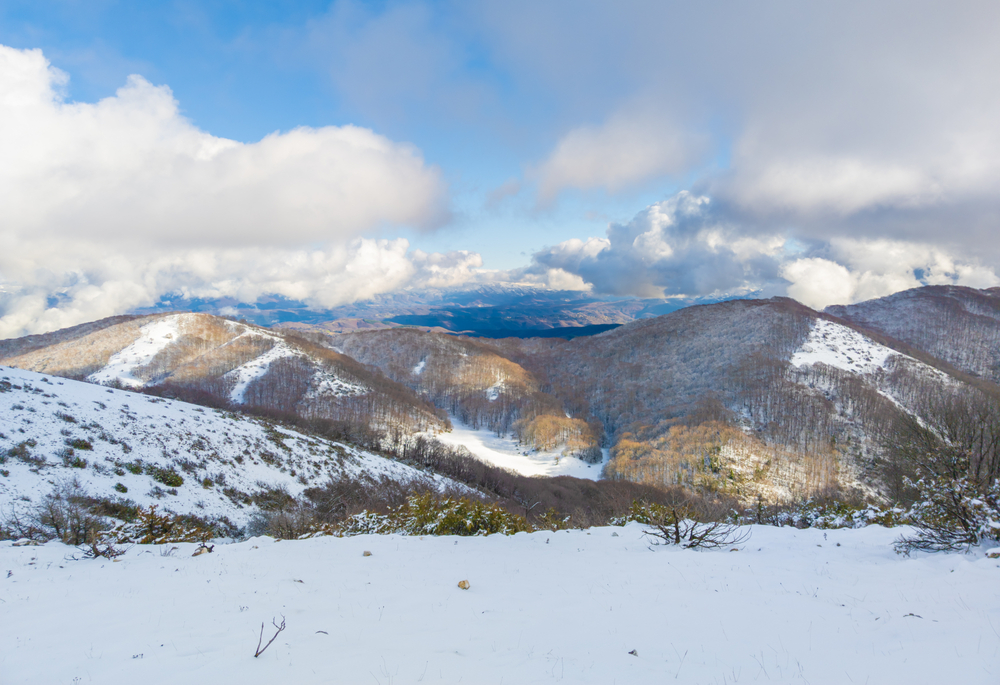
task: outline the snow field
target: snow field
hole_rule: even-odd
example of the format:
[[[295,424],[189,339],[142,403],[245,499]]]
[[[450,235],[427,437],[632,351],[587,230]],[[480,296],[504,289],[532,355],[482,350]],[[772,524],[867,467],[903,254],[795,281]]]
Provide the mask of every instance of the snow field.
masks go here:
[[[853,373],[862,374],[870,374],[883,367],[890,356],[900,354],[891,349],[876,343],[860,333],[845,326],[823,319],[815,319],[806,342],[790,359],[791,364],[798,367],[821,363]]]
[[[127,387],[141,387],[146,383],[133,375],[135,369],[149,364],[155,356],[175,340],[179,335],[179,324],[183,313],[158,318],[140,328],[140,335],[137,340],[110,357],[105,367],[89,376],[88,380],[93,383],[103,384],[116,381]]]
[[[638,523],[627,526],[480,538],[369,536],[276,542],[267,537],[216,547],[214,553],[191,557],[194,545],[178,544],[170,557],[169,548],[133,546],[119,562],[73,559],[74,549],[55,542],[28,548],[0,542],[0,592],[6,649],[0,651],[0,674],[5,685],[40,683],[242,683],[583,683],[935,683],[992,684],[1000,681],[1000,561],[976,555],[896,556],[889,545],[901,532],[875,526],[858,530],[802,530],[753,526],[752,538],[737,550],[697,551],[651,546]],[[259,659],[253,658],[262,621],[266,643],[284,615],[287,627]],[[456,586],[463,579],[472,585],[466,592]]]
[[[465,447],[474,456],[484,462],[507,469],[526,476],[571,476],[584,479],[597,480],[601,478],[603,466],[609,459],[610,450],[603,450],[603,461],[598,464],[589,464],[578,458],[569,456],[562,456],[560,450],[548,451],[530,450],[510,437],[497,437],[495,433],[486,429],[475,430],[459,421],[454,415],[448,415],[453,427],[451,432],[434,433],[429,436],[451,447]]]

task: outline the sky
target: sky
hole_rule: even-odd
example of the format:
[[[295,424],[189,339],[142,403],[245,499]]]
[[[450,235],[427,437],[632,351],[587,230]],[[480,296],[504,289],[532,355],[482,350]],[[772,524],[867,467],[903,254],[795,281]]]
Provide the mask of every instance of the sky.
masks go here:
[[[150,305],[165,296],[256,298],[277,293],[323,309],[402,289],[513,282],[613,296],[790,296],[815,308],[875,298],[924,284],[1000,286],[1000,39],[1000,5],[984,2],[547,2],[129,2],[64,0],[42,3],[7,0],[0,11],[0,338],[46,331]]]

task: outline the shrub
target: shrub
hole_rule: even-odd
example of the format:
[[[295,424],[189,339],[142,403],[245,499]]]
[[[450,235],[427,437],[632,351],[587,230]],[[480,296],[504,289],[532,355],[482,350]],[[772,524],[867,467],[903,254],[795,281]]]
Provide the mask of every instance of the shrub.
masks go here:
[[[708,549],[740,544],[750,538],[750,529],[741,530],[738,525],[719,520],[709,521],[696,521],[694,512],[690,507],[656,506],[647,508],[640,513],[649,527],[645,534],[657,539],[660,544],[677,545],[684,548],[699,548]]]
[[[40,529],[44,530],[52,538],[56,538],[67,544],[78,545],[86,543],[102,530],[105,526],[100,517],[90,511],[91,500],[78,480],[74,479],[56,485],[50,493],[45,496],[33,515]]]
[[[157,505],[153,505],[148,508],[140,508],[134,521],[119,524],[107,532],[103,537],[118,544],[128,543],[145,544],[162,544],[182,542],[203,542],[213,537],[213,531],[210,525],[203,521],[194,517],[176,515],[169,512],[161,513],[157,511]]]
[[[890,527],[906,524],[910,521],[909,515],[904,509],[896,507],[885,507],[869,504],[860,499],[848,495],[847,502],[838,495],[811,498],[796,502],[765,505],[760,501],[755,508],[745,510],[736,516],[736,520],[742,524],[758,524],[778,526],[791,526],[802,529],[812,527],[822,529],[851,528],[861,528],[871,525],[879,525]]]
[[[183,477],[170,467],[164,468],[150,465],[146,467],[147,474],[152,477],[154,481],[158,482],[170,488],[174,488],[183,485]]]
[[[30,448],[37,446],[37,442],[33,439],[29,439],[19,443],[15,446],[8,449],[7,456],[29,464],[45,464],[45,457],[35,457],[31,455]]]
[[[368,532],[393,533],[408,535],[488,535],[498,533],[509,535],[519,532],[527,532],[533,530],[524,517],[511,513],[498,504],[472,500],[463,497],[442,499],[429,492],[424,494],[411,496],[404,505],[387,515],[376,515],[364,512],[348,519],[342,529],[343,534],[350,535]]]
[[[118,492],[123,494],[128,492],[128,487],[123,484],[119,482],[115,484],[114,489]]]
[[[93,444],[88,440],[80,438],[76,438],[74,439],[68,439],[64,442],[72,448],[87,451],[93,450]]]
[[[895,542],[895,551],[907,555],[914,550],[932,552],[965,550],[988,541],[1000,542],[1000,479],[985,487],[977,485],[969,477],[953,478],[928,474],[913,484],[920,494],[918,501],[909,509],[915,533],[909,536],[904,535]]]

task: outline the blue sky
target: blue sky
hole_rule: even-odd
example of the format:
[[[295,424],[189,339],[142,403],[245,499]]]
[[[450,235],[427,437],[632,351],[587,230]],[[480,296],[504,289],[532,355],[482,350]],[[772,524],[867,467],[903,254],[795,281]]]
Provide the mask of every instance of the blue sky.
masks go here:
[[[512,281],[622,295],[788,294],[812,306],[876,297],[924,283],[999,284],[1000,249],[994,247],[1000,167],[997,8],[990,3],[849,2],[827,7],[797,3],[509,2],[6,2],[0,5],[0,86],[29,98],[0,112],[12,163],[0,178],[0,195],[14,202],[0,226],[0,335],[47,329],[143,306],[167,292],[252,298],[273,292],[327,306],[401,288]]]

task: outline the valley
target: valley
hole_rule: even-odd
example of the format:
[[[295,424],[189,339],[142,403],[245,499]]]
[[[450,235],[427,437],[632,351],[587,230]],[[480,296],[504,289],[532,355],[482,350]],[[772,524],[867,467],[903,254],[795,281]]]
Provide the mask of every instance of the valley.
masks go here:
[[[310,331],[260,327],[196,312],[117,318],[43,335],[0,342],[0,363],[33,371],[293,422],[300,429],[311,421],[334,422],[343,438],[374,452],[402,455],[421,434],[495,465],[526,476],[555,475],[622,480],[733,497],[743,504],[788,502],[823,494],[886,501],[905,499],[906,460],[891,446],[912,420],[941,428],[954,402],[996,407],[999,389],[968,364],[959,367],[908,342],[873,329],[873,317],[861,321],[859,312],[904,308],[894,321],[912,317],[913,302],[940,301],[937,289],[929,288],[822,314],[787,299],[729,301],[699,305],[628,323],[601,334],[568,338],[474,338],[403,326],[329,327]],[[979,330],[990,290],[969,299],[968,328]],[[538,301],[542,296],[523,290],[504,294],[512,303]],[[980,365],[1000,356],[978,355]],[[1000,431],[995,420],[987,430]]]

